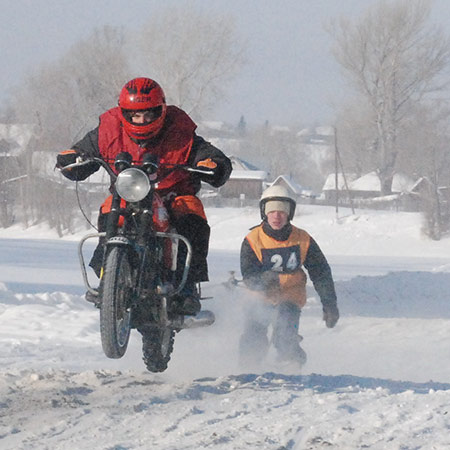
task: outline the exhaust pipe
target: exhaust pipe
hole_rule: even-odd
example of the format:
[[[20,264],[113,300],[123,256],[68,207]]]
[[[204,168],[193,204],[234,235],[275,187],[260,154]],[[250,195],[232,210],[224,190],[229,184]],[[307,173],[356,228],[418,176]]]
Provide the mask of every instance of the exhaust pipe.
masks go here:
[[[184,329],[188,329],[204,327],[212,325],[215,321],[215,316],[211,311],[203,310],[205,311],[200,311],[197,315],[193,316],[184,316],[181,324],[176,328]]]

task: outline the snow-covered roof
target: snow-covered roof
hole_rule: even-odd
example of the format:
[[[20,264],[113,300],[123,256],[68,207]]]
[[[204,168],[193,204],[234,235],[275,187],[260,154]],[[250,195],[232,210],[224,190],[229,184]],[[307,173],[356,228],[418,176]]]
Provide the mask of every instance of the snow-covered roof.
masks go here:
[[[304,128],[299,131],[296,133],[297,137],[320,136],[325,137],[334,136],[335,130],[334,132],[334,127],[330,126],[317,126],[319,127],[309,128]]]
[[[315,133],[319,135],[328,136],[334,136],[334,127],[330,126],[320,126],[315,128]]]
[[[228,158],[230,159],[232,164],[233,170],[245,170],[249,171],[260,170],[260,169],[251,163],[238,157],[232,155]]]
[[[239,170],[233,170],[230,176],[230,179],[245,179],[260,180],[262,181],[266,179],[268,175],[267,172],[259,170],[241,170],[237,169]]]
[[[381,192],[381,183],[378,175],[374,172],[371,172],[359,178],[350,183],[349,189],[356,191],[366,191]],[[392,188],[392,192],[410,192],[413,187],[415,183],[411,178],[404,174],[396,173],[393,178]]]
[[[381,183],[377,173],[374,171],[364,175],[357,179],[355,174],[345,174],[347,181],[349,190],[356,191],[377,192],[381,192]],[[407,192],[411,192],[416,183],[411,178],[404,174],[396,173],[393,178],[392,189],[392,193]],[[324,191],[331,190],[335,190],[335,174],[329,174],[322,189]],[[338,190],[346,190],[343,173],[338,173]]]
[[[297,132],[297,136],[306,136],[310,134],[310,130],[308,128],[304,128]]]
[[[300,185],[289,176],[287,175],[279,175],[271,185],[277,185],[283,182],[292,190],[292,192],[296,194],[296,195],[300,195],[303,191],[304,190],[302,186]]]
[[[342,190],[346,189],[345,179],[349,184],[356,179],[356,174],[348,173],[345,174],[345,178],[343,173],[338,173],[338,190]],[[327,177],[323,187],[321,191],[336,190],[336,178],[335,173],[330,173]]]
[[[224,122],[222,121],[200,121],[202,122],[198,125],[213,130],[222,130],[224,126]]]
[[[291,129],[287,126],[277,125],[275,125],[270,128],[271,134],[281,132],[289,132],[290,130]]]

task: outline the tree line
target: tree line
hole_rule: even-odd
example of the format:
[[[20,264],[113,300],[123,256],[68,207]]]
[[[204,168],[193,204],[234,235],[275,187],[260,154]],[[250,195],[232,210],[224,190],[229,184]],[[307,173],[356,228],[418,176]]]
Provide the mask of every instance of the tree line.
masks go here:
[[[215,104],[227,96],[229,87],[246,61],[246,49],[232,16],[207,14],[190,5],[155,11],[141,30],[131,33],[124,28],[106,27],[96,30],[85,39],[77,43],[57,61],[42,66],[28,77],[12,95],[10,105],[0,113],[4,121],[33,124],[37,130],[29,152],[21,156],[26,179],[21,188],[20,205],[21,220],[29,224],[45,218],[62,234],[73,227],[67,219],[77,204],[67,200],[67,185],[51,186],[46,177],[48,166],[32,155],[34,150],[56,153],[74,143],[97,124],[99,114],[117,103],[118,91],[128,79],[146,73],[158,80],[166,91],[168,102],[182,107],[197,120],[206,119]],[[396,172],[403,172],[415,178],[424,177],[429,181],[430,191],[423,208],[426,214],[428,235],[438,239],[448,227],[448,219],[443,220],[441,187],[450,185],[450,155],[448,147],[450,109],[448,99],[450,56],[450,40],[442,28],[431,22],[432,0],[380,0],[355,19],[335,18],[326,28],[334,44],[332,53],[350,87],[348,99],[336,109],[335,127],[339,135],[339,147],[345,171],[361,175],[373,170],[379,175],[382,195],[391,194],[393,177]],[[248,130],[242,117],[237,126],[244,156],[275,175],[290,173],[303,185],[317,187],[323,182],[323,173],[312,164],[311,156],[292,133],[272,133],[267,123]]]

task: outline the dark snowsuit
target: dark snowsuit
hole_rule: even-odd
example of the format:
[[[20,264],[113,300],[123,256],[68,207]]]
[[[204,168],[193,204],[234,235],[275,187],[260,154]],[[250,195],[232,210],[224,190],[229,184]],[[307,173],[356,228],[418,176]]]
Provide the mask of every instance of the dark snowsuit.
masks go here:
[[[289,223],[282,230],[273,230],[265,220],[247,235],[242,244],[240,258],[242,275],[245,283],[251,290],[260,291],[264,300],[248,306],[244,331],[240,341],[240,355],[243,362],[255,363],[262,360],[268,351],[269,345],[267,334],[269,325],[273,326],[272,341],[280,360],[294,360],[304,364],[306,355],[299,345],[298,327],[301,310],[306,301],[306,275],[301,267],[306,269],[321,300],[324,307],[335,307],[337,302],[330,266],[318,245],[308,233],[295,227]]]

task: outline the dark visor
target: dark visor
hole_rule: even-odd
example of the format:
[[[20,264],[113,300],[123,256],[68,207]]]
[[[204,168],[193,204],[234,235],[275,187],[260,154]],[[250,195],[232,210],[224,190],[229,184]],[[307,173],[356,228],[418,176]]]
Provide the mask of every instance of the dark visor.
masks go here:
[[[141,110],[132,110],[122,109],[123,115],[127,121],[136,125],[146,125],[156,120],[161,116],[162,112],[162,105],[157,107]],[[141,124],[135,123],[132,120],[133,115],[137,113],[143,113],[145,118],[145,122]]]

